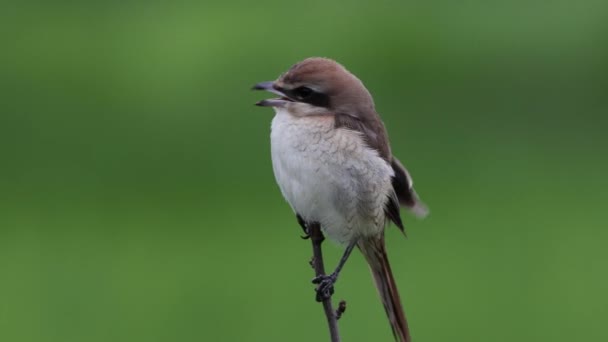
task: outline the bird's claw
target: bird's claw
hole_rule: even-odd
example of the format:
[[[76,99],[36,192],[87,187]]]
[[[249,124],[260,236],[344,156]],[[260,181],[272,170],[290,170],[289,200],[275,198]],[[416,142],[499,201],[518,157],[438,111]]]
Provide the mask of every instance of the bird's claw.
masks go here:
[[[308,239],[310,239],[309,228],[308,230],[308,225],[300,215],[299,214],[295,217],[297,217],[298,224],[300,225],[304,233],[304,235],[300,237],[305,240]]]
[[[313,284],[318,284],[316,290],[315,288],[316,294],[316,301],[321,302],[324,300],[331,298],[334,292],[334,285],[337,279],[336,273],[333,273],[329,275],[320,275],[314,278],[312,281]]]

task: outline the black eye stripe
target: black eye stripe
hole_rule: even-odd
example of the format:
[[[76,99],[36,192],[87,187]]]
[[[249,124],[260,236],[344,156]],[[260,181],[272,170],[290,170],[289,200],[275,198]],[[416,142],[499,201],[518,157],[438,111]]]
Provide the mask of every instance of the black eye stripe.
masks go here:
[[[307,87],[303,86],[296,88],[293,91],[294,95],[299,98],[301,99],[305,99],[309,96],[313,94],[314,91],[311,89]]]
[[[322,93],[314,92],[313,93],[313,94],[307,98],[306,102],[312,105],[319,107],[329,108],[330,106],[330,99],[328,95]]]
[[[321,107],[330,108],[330,100],[328,95],[316,91],[306,87],[300,87],[295,89],[290,90],[284,89],[281,90],[289,97],[299,102],[309,103],[314,106]],[[303,91],[303,88],[308,89]]]

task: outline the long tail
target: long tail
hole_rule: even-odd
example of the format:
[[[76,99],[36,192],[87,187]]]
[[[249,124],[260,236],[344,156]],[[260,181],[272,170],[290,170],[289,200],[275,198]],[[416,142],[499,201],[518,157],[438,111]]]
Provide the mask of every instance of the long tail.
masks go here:
[[[383,236],[376,238],[364,238],[358,242],[358,246],[368,262],[372,274],[378,291],[382,301],[396,341],[401,342],[410,342],[411,339],[404,311],[401,304],[400,298],[387,256]]]

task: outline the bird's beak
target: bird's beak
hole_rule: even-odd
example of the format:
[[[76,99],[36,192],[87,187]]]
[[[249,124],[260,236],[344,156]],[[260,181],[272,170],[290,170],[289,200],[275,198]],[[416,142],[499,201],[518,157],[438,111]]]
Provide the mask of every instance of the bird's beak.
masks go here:
[[[269,81],[263,82],[257,84],[252,87],[253,90],[264,90],[276,94],[280,96],[280,98],[267,99],[259,101],[254,105],[259,106],[276,107],[283,108],[286,104],[293,101],[286,96],[283,92],[276,88],[273,81]]]

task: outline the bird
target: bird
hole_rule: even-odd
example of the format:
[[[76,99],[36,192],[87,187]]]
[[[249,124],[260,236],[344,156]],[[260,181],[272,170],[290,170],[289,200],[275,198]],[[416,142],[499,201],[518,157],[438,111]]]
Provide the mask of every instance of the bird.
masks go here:
[[[376,110],[372,96],[360,79],[335,60],[322,57],[309,57],[295,64],[275,80],[258,83],[252,89],[271,92],[279,97],[258,101],[257,106],[274,108],[275,114],[270,127],[271,157],[274,176],[283,196],[293,210],[300,225],[306,230],[310,223],[318,223],[324,235],[346,249],[333,273],[316,278],[318,301],[330,297],[341,270],[355,246],[360,250],[368,264],[392,329],[395,340],[401,342],[411,342],[411,336],[385,247],[384,229],[392,222],[405,234],[399,207],[405,207],[418,217],[427,216],[428,209],[414,190],[412,178],[404,166],[392,153],[385,126]]]

